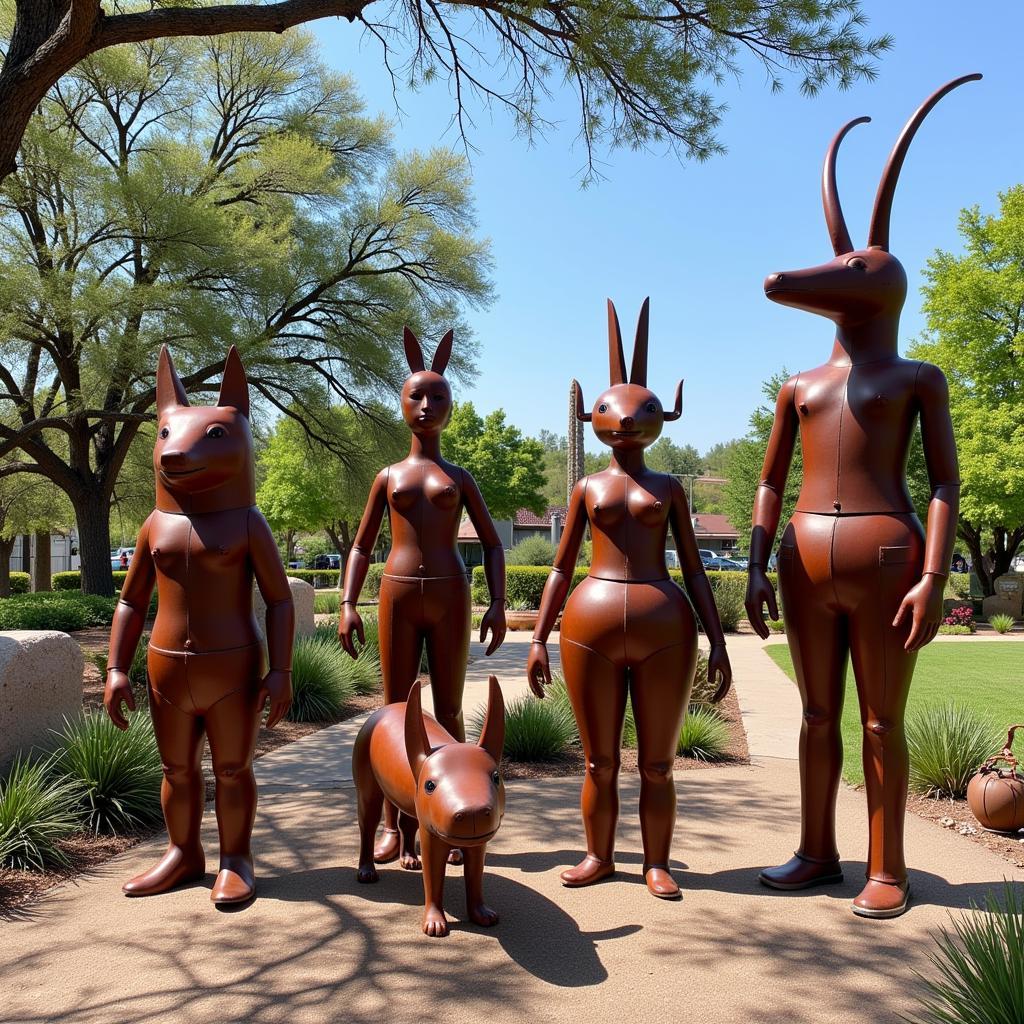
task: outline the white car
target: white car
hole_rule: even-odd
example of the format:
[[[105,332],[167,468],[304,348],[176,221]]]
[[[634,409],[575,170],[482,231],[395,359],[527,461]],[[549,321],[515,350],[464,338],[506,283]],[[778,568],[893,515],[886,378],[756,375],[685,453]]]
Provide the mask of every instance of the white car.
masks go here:
[[[129,565],[134,554],[135,547],[122,547],[111,550],[111,566],[114,571],[123,570]],[[123,565],[121,558],[122,554],[126,556],[126,561]]]

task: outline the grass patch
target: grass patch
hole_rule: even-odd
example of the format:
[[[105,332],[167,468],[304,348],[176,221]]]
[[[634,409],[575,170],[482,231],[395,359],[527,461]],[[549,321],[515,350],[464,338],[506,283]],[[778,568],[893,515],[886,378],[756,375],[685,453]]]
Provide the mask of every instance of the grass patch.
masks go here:
[[[85,828],[92,832],[119,835],[161,821],[162,815],[159,797],[163,773],[152,722],[148,714],[130,715],[128,730],[117,729],[104,712],[91,712],[65,724],[52,764],[53,776],[62,776],[73,784],[75,795],[75,809]]]
[[[701,761],[710,762],[721,760],[726,756],[730,740],[729,726],[716,711],[705,705],[691,705],[682,726],[677,746],[677,754]]]
[[[51,759],[33,760],[18,758],[10,768],[6,777],[0,781],[0,866],[24,870],[43,870],[50,867],[67,865],[69,859],[59,843],[79,828],[79,819],[74,809],[76,791],[73,782],[53,777]]]
[[[1018,643],[1009,640],[960,643],[933,643],[920,652],[908,703],[908,716],[919,709],[943,705],[954,695],[971,709],[1003,726],[1019,720],[1024,699],[1021,665],[1022,649]],[[842,735],[845,754],[843,776],[850,784],[861,785],[864,780],[861,759],[862,732],[857,697],[849,670],[842,720]],[[787,644],[769,644],[763,649],[791,679],[796,680]]]
[[[292,669],[293,698],[286,719],[295,722],[322,722],[336,719],[345,705],[357,691],[352,679],[354,662],[346,654],[335,636],[329,636],[320,628],[313,636],[296,636],[293,652]]]
[[[338,615],[339,611],[341,595],[339,591],[335,590],[320,590],[315,592],[314,599],[314,610],[315,614],[327,614]]]

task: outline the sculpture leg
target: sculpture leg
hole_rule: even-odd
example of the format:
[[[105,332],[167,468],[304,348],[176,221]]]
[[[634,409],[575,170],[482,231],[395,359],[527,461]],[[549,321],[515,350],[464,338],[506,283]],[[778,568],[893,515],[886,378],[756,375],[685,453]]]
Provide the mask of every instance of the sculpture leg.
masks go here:
[[[423,932],[432,937],[445,937],[449,932],[448,922],[443,909],[443,892],[447,858],[450,846],[424,829],[420,833],[420,841],[423,863],[424,905]]]
[[[373,851],[375,835],[381,816],[384,799],[383,792],[373,776],[368,760],[368,753],[366,751],[364,768],[356,776],[358,800],[358,818],[360,834],[359,864],[357,874],[357,881],[361,883],[375,883],[380,879],[374,863]]]
[[[151,688],[150,709],[164,773],[161,789],[161,802],[169,838],[168,850],[155,866],[125,883],[123,890],[128,896],[145,896],[163,893],[179,885],[198,881],[205,874],[205,861],[200,835],[205,796],[201,764],[203,732],[201,719],[175,706]],[[169,682],[169,673],[184,672],[184,659],[161,658],[160,682]],[[150,653],[151,674],[155,652]]]
[[[378,632],[383,686],[383,698],[385,704],[405,701],[419,673],[422,638],[419,625],[422,613],[421,583],[395,580],[385,576],[382,582],[379,598]],[[377,863],[387,863],[399,857],[401,850],[400,834],[398,828],[398,809],[389,801],[384,802],[384,831],[375,848],[374,858]]]
[[[899,916],[906,908],[909,889],[904,853],[904,823],[908,784],[909,760],[904,725],[904,715],[917,655],[904,650],[910,623],[897,630],[891,624],[904,594],[918,579],[919,567],[912,564],[880,566],[881,583],[851,617],[851,648],[863,727],[863,763],[870,830],[866,887],[853,903],[854,912],[862,916],[883,917]]]
[[[483,895],[483,879],[486,849],[486,845],[463,848],[465,862],[464,875],[468,913],[470,918],[475,924],[485,927],[490,927],[498,923],[499,915],[485,903]]]
[[[621,740],[627,690],[625,670],[595,651],[570,641],[562,635],[561,658],[568,692],[578,726],[586,760],[586,768],[581,797],[581,807],[587,839],[587,856],[576,866],[560,873],[563,883],[570,887],[585,886],[606,878],[614,872],[614,841],[619,807],[618,780]]]
[[[759,880],[770,887],[789,890],[843,881],[835,835],[835,812],[843,755],[840,727],[848,649],[846,618],[809,579],[792,548],[780,550],[780,573],[780,588],[785,611],[786,633],[804,710],[799,743],[801,795],[801,840],[794,857],[783,865],[762,870]]]
[[[696,644],[676,644],[652,655],[632,669],[629,689],[637,732],[639,766],[641,775],[640,816],[644,851],[644,876],[649,891],[659,898],[677,898],[679,890],[669,870],[670,849],[676,818],[676,795],[673,776],[673,768],[680,732],[692,685],[696,660]]]
[[[421,866],[421,860],[417,853],[416,845],[419,826],[416,818],[400,811],[398,818],[398,827],[401,839],[401,845],[400,866],[406,870],[419,870]]]
[[[251,847],[251,839],[257,804],[256,784],[252,768],[252,759],[261,715],[256,680],[251,676],[246,685],[219,700],[208,709],[205,718],[216,782],[216,810],[220,841],[220,857],[219,872],[211,894],[211,901],[220,904],[244,902],[255,895],[255,878]]]

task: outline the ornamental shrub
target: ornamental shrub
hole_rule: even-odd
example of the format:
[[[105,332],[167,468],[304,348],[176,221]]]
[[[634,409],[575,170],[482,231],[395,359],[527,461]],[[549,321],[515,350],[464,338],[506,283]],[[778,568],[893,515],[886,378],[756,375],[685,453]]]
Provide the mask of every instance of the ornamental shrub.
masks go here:
[[[951,626],[966,627],[972,634],[975,630],[975,626],[973,606],[966,604],[952,607],[943,620],[943,625]]]

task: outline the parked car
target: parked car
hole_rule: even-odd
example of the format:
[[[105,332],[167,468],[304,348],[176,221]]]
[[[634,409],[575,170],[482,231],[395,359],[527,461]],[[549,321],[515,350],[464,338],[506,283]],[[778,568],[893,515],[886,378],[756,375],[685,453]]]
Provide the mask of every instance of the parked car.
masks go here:
[[[705,568],[714,571],[745,571],[745,567],[740,565],[739,563],[731,559],[719,556],[712,558],[709,562],[705,563]]]
[[[112,549],[110,553],[112,570],[117,571],[126,569],[130,563],[135,551],[135,547],[122,547],[120,548]],[[123,554],[124,560],[121,559]]]
[[[339,554],[335,553],[324,553],[315,557],[313,561],[312,568],[316,570],[336,570],[340,569],[341,560]]]
[[[718,556],[718,553],[709,549],[699,549],[699,555],[703,564],[706,567],[709,562]]]
[[[744,570],[748,569],[749,564],[749,560],[747,557],[735,556],[731,560],[737,563]]]
[[[670,569],[680,569],[680,564],[678,554],[674,549],[665,549],[665,560],[666,566]]]

